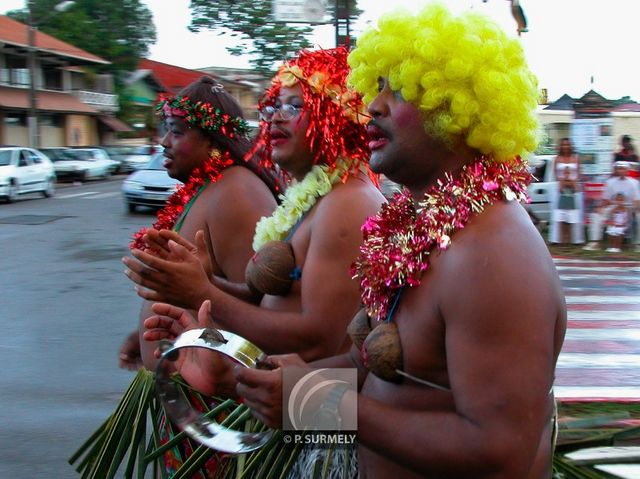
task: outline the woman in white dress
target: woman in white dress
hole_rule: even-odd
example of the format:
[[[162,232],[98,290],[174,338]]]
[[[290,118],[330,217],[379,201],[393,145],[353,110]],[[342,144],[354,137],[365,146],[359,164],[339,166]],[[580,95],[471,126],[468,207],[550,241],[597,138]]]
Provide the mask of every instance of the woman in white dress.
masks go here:
[[[583,196],[581,184],[581,172],[578,158],[573,152],[573,148],[569,138],[563,138],[560,143],[558,154],[554,160],[553,165],[556,180],[556,188],[552,190],[551,207],[551,220],[549,230],[549,242],[553,244],[581,244],[585,242]]]

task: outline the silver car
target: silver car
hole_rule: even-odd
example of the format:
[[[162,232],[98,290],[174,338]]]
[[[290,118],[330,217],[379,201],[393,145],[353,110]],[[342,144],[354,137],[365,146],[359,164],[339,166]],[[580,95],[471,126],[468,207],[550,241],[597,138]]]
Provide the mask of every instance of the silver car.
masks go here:
[[[60,157],[54,159],[54,166],[58,180],[64,180],[85,181],[98,178],[105,179],[109,177],[116,168],[117,163],[111,160],[105,151],[98,148],[71,148],[64,151],[64,156]]]
[[[170,195],[174,193],[183,183],[170,177],[163,165],[165,157],[162,153],[156,153],[145,166],[129,175],[123,183],[122,190],[123,196],[129,212],[134,213],[138,206],[143,206],[155,208],[163,207]]]
[[[126,172],[131,172],[145,167],[153,155],[163,151],[163,147],[160,145],[144,145],[138,147],[122,159],[121,166],[121,171]]]
[[[42,153],[34,149],[22,147],[0,147],[0,196],[11,202],[15,201],[19,195],[32,192],[40,192],[46,197],[54,196],[56,176],[52,162]]]

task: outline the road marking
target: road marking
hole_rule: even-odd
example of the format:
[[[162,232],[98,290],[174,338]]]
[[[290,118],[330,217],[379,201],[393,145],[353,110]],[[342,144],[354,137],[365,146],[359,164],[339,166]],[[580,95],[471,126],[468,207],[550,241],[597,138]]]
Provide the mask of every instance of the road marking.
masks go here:
[[[621,315],[620,311],[568,311],[568,319],[574,321],[605,321],[612,320],[617,321],[621,319],[632,321],[640,320],[640,311],[628,311]]]
[[[570,368],[593,369],[612,368],[620,369],[631,368],[636,369],[640,367],[640,355],[634,354],[617,354],[595,353],[562,353],[559,358],[557,364],[557,369]]]
[[[640,399],[640,324],[636,328],[634,322],[640,321],[640,298],[637,292],[640,281],[640,263],[636,261],[604,261],[566,258],[553,258],[562,282],[567,304],[568,327],[564,344],[557,363],[555,393],[557,398],[593,401],[602,400],[623,400]]]
[[[78,193],[74,194],[62,195],[55,195],[54,198],[57,199],[64,199],[78,197],[86,196],[91,195],[98,194],[99,192],[92,191],[90,192]]]
[[[628,280],[632,280],[636,281],[640,284],[640,277],[635,274],[625,275],[617,274],[619,275],[596,274],[562,274],[561,277],[562,280]]]
[[[611,272],[618,271],[630,273],[640,273],[640,267],[624,266],[586,266],[582,267],[574,266],[562,266],[556,265],[556,269],[560,272],[570,270],[579,270],[582,272]]]
[[[640,340],[640,329],[632,328],[634,329],[601,329],[582,328],[578,329],[567,329],[565,337],[565,341],[570,340],[603,340],[634,341]]]
[[[636,294],[632,294],[625,296],[615,295],[599,296],[592,295],[586,296],[578,296],[566,295],[565,297],[567,305],[574,304],[638,304],[640,307],[640,297]]]
[[[560,399],[581,398],[590,398],[594,400],[598,398],[617,399],[635,399],[640,398],[640,387],[630,386],[608,387],[609,386],[599,387],[565,386],[554,386],[553,388],[555,397]]]
[[[118,191],[114,191],[116,192],[111,192],[99,194],[97,194],[89,198],[84,198],[87,199],[92,199],[90,200],[96,199],[100,199],[107,198],[120,195],[122,193]]]

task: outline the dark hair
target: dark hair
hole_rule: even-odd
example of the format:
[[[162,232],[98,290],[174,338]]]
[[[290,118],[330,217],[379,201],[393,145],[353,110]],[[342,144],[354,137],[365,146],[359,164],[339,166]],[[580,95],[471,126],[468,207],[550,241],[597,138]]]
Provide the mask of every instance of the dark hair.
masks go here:
[[[236,165],[247,167],[257,175],[270,189],[275,197],[280,191],[280,185],[275,172],[269,169],[260,167],[257,158],[247,158],[248,154],[251,149],[251,142],[247,136],[241,135],[236,135],[232,138],[219,131],[208,132],[201,130],[210,140],[212,144],[224,151],[229,151]],[[185,87],[178,92],[177,96],[187,97],[193,102],[208,103],[214,108],[234,117],[244,118],[242,108],[234,98],[224,90],[223,86],[210,76],[204,76]]]
[[[558,153],[559,155],[562,151],[562,143],[566,141],[569,142],[570,152],[571,155],[573,155],[573,148],[572,143],[570,138],[566,137],[563,138],[562,137],[558,146]]]
[[[626,134],[622,136],[622,142],[631,142],[632,140],[631,136]]]

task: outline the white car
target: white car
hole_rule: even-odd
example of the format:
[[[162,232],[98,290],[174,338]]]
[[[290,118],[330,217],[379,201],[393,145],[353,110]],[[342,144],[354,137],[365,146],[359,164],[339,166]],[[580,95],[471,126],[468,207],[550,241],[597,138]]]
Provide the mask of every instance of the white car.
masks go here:
[[[117,163],[110,159],[107,154],[103,150],[96,148],[74,148],[65,150],[66,155],[70,158],[60,159],[54,162],[54,166],[58,180],[67,179],[78,181],[83,181],[98,178],[106,178],[114,172],[116,167]]]
[[[138,170],[129,175],[123,183],[122,190],[123,196],[129,212],[133,214],[138,206],[143,206],[155,208],[159,208],[165,206],[167,200],[183,183],[169,176],[167,171],[163,165],[165,158],[163,153],[155,153],[145,167]]]
[[[121,166],[121,170],[125,172],[130,172],[138,170],[145,167],[149,162],[154,154],[162,152],[164,148],[160,145],[144,145],[138,147],[130,154],[123,158]]]
[[[556,187],[556,181],[553,169],[553,161],[556,155],[532,155],[528,160],[528,167],[534,178],[528,187],[528,192],[531,202],[525,206],[532,216],[541,221],[549,222],[551,213],[551,201]]]
[[[46,197],[54,196],[56,176],[52,162],[42,153],[34,149],[22,147],[0,147],[0,196],[11,202],[15,201],[19,195],[32,192],[40,192]]]

